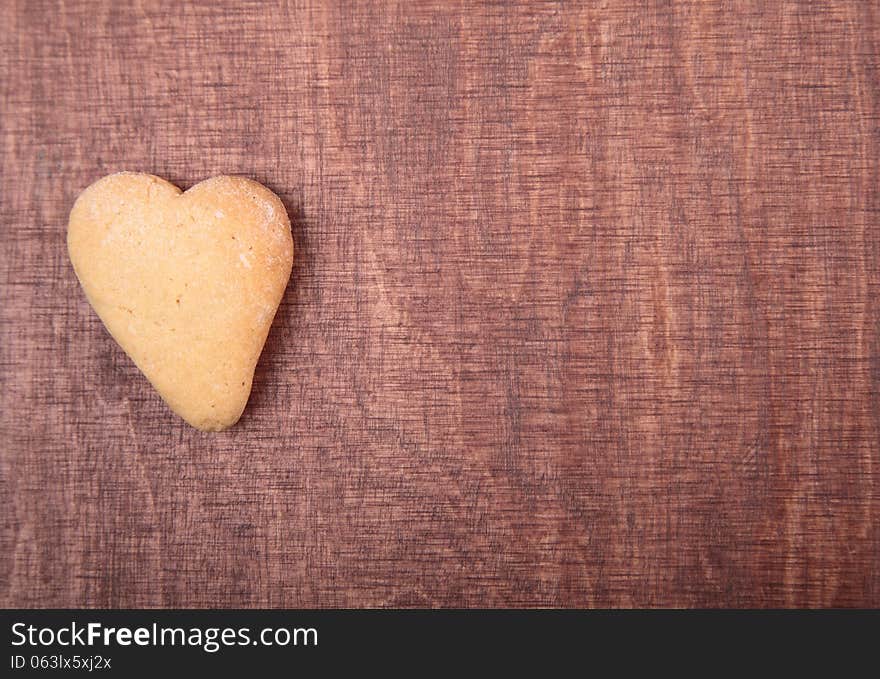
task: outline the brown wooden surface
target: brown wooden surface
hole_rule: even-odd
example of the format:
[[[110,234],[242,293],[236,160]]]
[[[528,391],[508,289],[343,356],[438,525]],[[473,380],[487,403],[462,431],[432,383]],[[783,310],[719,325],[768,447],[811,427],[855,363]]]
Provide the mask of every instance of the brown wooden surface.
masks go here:
[[[272,9],[262,4],[4,1],[0,5],[0,185],[2,318],[0,603],[10,606],[377,606],[880,605],[880,173],[880,9],[876,2],[671,2],[533,3],[428,7],[412,2],[343,6],[307,1]],[[67,214],[78,192],[104,174],[123,169],[153,172],[186,187],[215,173],[245,174],[269,185],[289,206],[298,250],[294,273],[257,372],[251,401],[240,424],[222,435],[197,433],[172,415],[102,327],[77,285],[64,248]]]

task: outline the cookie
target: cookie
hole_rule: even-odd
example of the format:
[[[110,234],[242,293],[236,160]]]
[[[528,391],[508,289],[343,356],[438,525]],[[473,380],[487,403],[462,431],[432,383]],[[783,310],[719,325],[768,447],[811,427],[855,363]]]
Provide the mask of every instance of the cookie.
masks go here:
[[[70,215],[67,238],[70,261],[90,303],[110,333],[174,412],[197,429],[215,431],[227,428],[239,419],[249,397],[254,371],[292,270],[293,246],[289,219],[280,198],[259,183],[244,178],[219,176],[201,182],[184,192],[161,178],[147,174],[125,172],[104,177],[85,189],[75,202]]]

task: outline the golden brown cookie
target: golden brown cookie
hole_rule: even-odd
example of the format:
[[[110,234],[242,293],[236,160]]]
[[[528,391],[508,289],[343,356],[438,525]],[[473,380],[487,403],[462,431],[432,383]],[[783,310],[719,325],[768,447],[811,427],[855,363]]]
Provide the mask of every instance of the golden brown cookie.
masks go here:
[[[91,305],[115,339],[176,413],[201,430],[222,430],[237,422],[249,398],[254,370],[291,273],[293,246],[289,219],[280,198],[260,184],[244,178],[220,176],[203,181],[184,192],[157,176],[125,172],[104,177],[84,190],[71,210],[68,231],[68,248],[73,267]]]

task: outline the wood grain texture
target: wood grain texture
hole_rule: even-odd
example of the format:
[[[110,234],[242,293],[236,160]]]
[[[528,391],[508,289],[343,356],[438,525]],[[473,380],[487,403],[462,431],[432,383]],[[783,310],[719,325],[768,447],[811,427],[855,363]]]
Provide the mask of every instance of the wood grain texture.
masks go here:
[[[155,3],[6,1],[0,4],[0,281],[0,440],[2,444],[0,604],[25,607],[118,606],[880,606],[880,100],[880,10],[876,2],[654,2],[446,4],[398,3]],[[158,173],[184,188],[221,172],[255,177],[281,195],[291,214],[297,251],[294,273],[257,372],[251,401],[239,426],[219,435],[198,433],[173,416],[101,326],[78,286],[64,249],[67,214],[78,192],[103,174],[126,169]]]

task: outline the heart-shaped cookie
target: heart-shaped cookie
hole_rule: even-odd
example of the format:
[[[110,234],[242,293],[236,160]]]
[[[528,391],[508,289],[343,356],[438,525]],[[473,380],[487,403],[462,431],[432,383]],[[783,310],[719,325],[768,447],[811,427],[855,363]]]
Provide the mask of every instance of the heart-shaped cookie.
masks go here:
[[[234,424],[242,413],[250,393],[254,370],[292,270],[293,246],[289,219],[280,198],[260,184],[243,178],[220,176],[201,182],[184,192],[161,178],[141,173],[119,173],[102,178],[81,193],[70,214],[67,243],[72,264],[88,299],[108,330],[173,410],[194,427],[204,430],[221,430]]]

